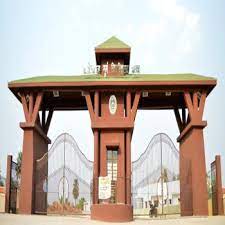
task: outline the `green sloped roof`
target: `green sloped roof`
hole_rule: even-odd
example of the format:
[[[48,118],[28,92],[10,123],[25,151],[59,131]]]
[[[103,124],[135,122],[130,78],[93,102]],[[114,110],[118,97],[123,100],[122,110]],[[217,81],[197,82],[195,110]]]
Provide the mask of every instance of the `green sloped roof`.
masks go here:
[[[129,48],[131,47],[116,37],[114,36],[112,36],[112,37],[108,39],[104,42],[96,47],[96,49],[106,49],[121,48]]]
[[[60,75],[54,76],[56,75],[50,76],[39,76],[22,79],[16,80],[9,82],[9,84],[31,83],[36,83],[57,82],[80,82],[101,81],[131,81],[129,82],[136,81],[134,82],[142,81],[151,82],[166,81],[164,82],[171,81],[215,81],[216,79],[212,77],[208,77],[189,73],[190,74],[131,74],[123,76],[117,77],[104,77],[96,74],[88,75],[66,76]]]

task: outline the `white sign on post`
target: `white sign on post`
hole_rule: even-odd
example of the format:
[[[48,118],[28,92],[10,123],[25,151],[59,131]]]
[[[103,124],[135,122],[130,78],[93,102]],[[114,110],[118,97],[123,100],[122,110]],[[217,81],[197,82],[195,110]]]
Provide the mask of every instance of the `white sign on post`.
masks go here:
[[[111,179],[107,176],[105,177],[99,177],[99,181],[98,188],[99,199],[109,199],[111,196]]]

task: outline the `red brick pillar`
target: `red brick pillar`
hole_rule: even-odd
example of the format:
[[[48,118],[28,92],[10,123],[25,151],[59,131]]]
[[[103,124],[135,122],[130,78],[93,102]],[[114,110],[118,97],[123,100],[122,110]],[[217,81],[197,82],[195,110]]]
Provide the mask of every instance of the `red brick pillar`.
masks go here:
[[[35,213],[35,178],[36,160],[45,154],[48,150],[48,144],[51,142],[38,126],[30,125],[25,123],[21,123],[21,128],[24,130],[23,145],[22,159],[21,176],[20,198],[19,205],[19,214],[31,214]]]
[[[12,155],[8,155],[7,158],[7,168],[6,179],[5,194],[5,211],[6,213],[10,213],[10,201],[11,185],[11,171],[12,159]]]
[[[224,215],[223,197],[222,184],[221,164],[221,158],[218,154],[217,156],[216,154],[215,161],[211,163],[211,167],[212,169],[215,165],[215,183],[213,187],[216,190],[213,190],[213,196],[212,200],[213,206],[213,215]]]
[[[193,210],[192,183],[192,178],[191,173],[192,175],[191,161],[190,157],[186,156],[189,152],[185,150],[185,148],[183,142],[181,142],[180,145],[180,160],[179,158],[180,164],[180,204],[181,216],[192,216],[193,214]]]
[[[35,162],[34,141],[34,129],[32,128],[26,128],[25,130],[24,128],[23,147],[22,157],[21,176],[21,180],[19,208],[19,213],[24,214],[30,214],[34,213],[34,176]]]
[[[42,91],[37,93],[32,92],[28,93],[21,93],[21,100],[24,112],[25,120],[27,122],[20,123],[20,127],[24,130],[23,141],[22,162],[21,171],[21,181],[20,194],[19,209],[19,213],[24,214],[31,214],[35,212],[35,174],[36,160],[43,156],[48,150],[48,146],[51,142],[47,135],[53,113],[53,109],[49,110],[48,117],[46,117],[45,107],[40,107],[43,106],[42,101],[44,94]],[[39,210],[46,211],[47,201],[45,206],[37,206]],[[42,121],[40,121],[39,112],[42,109]],[[36,198],[44,197],[37,194]],[[42,172],[46,174],[46,170]]]
[[[217,154],[215,158],[216,168],[216,180],[217,194],[218,210],[218,215],[224,215],[223,197],[222,182],[221,165],[221,157],[218,155]]]
[[[193,93],[185,92],[184,94],[184,98],[188,112],[188,119],[186,119],[186,115],[185,106],[182,110],[182,120],[178,111],[179,110],[175,109],[175,113],[179,129],[181,133],[177,140],[180,144],[180,189],[181,211],[182,216],[196,215],[203,216],[208,216],[208,199],[207,188],[206,173],[205,154],[204,145],[203,130],[207,123],[206,121],[202,121],[202,117],[203,113],[206,96],[206,92],[199,93],[195,90]]]
[[[208,216],[208,207],[207,198],[208,200],[206,177],[205,154],[204,149],[203,128],[199,127],[193,127],[185,136],[181,138],[180,143],[180,189],[181,211],[182,216],[195,215],[199,215]]]
[[[131,137],[139,101],[140,97],[140,91],[134,92],[134,97],[133,104],[131,104],[131,91],[125,92],[124,91],[120,92],[112,91],[111,92],[101,91],[99,107],[100,113],[96,109],[97,95],[95,91],[94,98],[95,105],[93,106],[91,93],[86,92],[85,95],[87,106],[89,111],[92,124],[92,128],[94,131],[95,152],[94,161],[94,180],[99,176],[107,176],[107,151],[113,149],[117,151],[117,176],[115,192],[115,203],[111,203],[108,198],[97,202],[97,185],[94,186],[94,192],[95,196],[93,199],[94,203],[91,208],[91,219],[115,222],[122,222],[131,221],[133,218],[133,209],[131,203]],[[116,109],[115,113],[110,112],[112,106],[110,104],[110,99],[114,96],[116,99]],[[100,135],[96,135],[98,131]]]

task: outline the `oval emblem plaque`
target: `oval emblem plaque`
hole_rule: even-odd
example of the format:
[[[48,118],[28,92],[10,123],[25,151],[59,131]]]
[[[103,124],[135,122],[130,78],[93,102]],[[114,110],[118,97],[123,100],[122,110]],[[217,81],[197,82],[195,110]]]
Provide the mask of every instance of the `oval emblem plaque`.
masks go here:
[[[117,100],[115,95],[111,95],[109,99],[109,108],[110,114],[114,115],[116,113],[117,107]]]

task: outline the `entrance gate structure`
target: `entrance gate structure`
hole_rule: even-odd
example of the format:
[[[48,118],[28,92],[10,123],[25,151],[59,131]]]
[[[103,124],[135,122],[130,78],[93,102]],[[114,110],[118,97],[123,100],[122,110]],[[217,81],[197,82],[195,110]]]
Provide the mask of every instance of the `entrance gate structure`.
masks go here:
[[[193,74],[169,74],[165,75],[153,74],[139,74],[138,67],[130,73],[130,54],[131,48],[114,36],[95,48],[97,67],[87,71],[94,74],[75,76],[38,76],[9,82],[8,87],[22,104],[26,121],[19,124],[24,131],[23,146],[23,159],[19,211],[22,213],[31,214],[35,212],[35,166],[36,160],[44,155],[48,150],[49,139],[47,135],[53,112],[59,110],[89,110],[94,138],[93,192],[93,203],[91,207],[91,218],[106,221],[129,221],[133,219],[133,212],[131,202],[131,142],[137,110],[173,110],[175,114],[180,133],[177,140],[180,144],[180,185],[181,215],[208,215],[207,198],[205,155],[203,131],[207,124],[202,118],[206,98],[216,84],[216,79]],[[98,186],[99,176],[110,176],[115,201],[111,202],[110,199],[99,199]],[[112,167],[107,165],[114,165],[112,173]],[[115,178],[111,174],[116,174]]]

